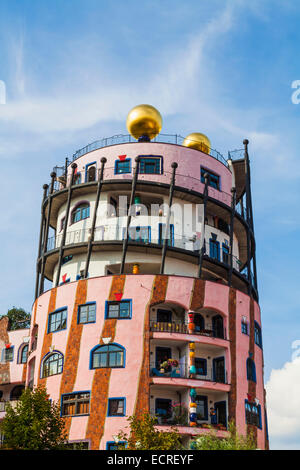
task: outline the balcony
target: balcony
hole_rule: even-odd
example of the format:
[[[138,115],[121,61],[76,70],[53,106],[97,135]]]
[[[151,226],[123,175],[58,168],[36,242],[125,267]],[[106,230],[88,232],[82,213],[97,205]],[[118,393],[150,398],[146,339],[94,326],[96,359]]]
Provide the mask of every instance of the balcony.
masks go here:
[[[205,329],[197,328],[193,332],[189,329],[187,323],[165,322],[159,322],[152,321],[150,324],[150,331],[160,333],[169,333],[186,334],[202,336],[222,339],[226,339],[226,329],[218,330],[214,329],[212,325],[205,325]]]
[[[228,384],[227,377],[227,371],[224,369],[213,369],[213,368],[205,370],[200,368],[196,369],[196,373],[191,375],[189,366],[185,364],[186,363],[181,364],[177,361],[167,360],[160,364],[154,363],[150,363],[150,377],[158,377],[170,379],[189,379],[222,384]]]

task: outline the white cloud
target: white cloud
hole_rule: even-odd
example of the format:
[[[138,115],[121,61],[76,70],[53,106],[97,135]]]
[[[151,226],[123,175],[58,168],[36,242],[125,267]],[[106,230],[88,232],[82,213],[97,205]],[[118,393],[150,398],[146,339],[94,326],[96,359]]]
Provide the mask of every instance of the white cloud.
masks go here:
[[[270,378],[266,385],[267,399],[268,422],[271,446],[275,445],[283,448],[292,445],[300,447],[300,357],[296,357],[291,362],[287,362],[281,369],[272,369]]]

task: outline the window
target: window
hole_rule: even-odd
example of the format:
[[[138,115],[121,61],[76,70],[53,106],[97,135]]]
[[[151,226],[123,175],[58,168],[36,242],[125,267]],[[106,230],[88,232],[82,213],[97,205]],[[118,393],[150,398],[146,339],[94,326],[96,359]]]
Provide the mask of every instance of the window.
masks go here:
[[[199,358],[195,358],[195,360],[196,374],[206,376],[207,374],[207,363],[206,359]]]
[[[62,416],[76,416],[85,415],[89,414],[90,396],[90,392],[78,392],[74,393],[62,395],[62,399],[61,412]]]
[[[254,325],[254,334],[255,344],[262,348],[262,338],[261,329],[258,323],[255,320]]]
[[[21,364],[25,364],[27,362],[28,350],[28,344],[27,344],[23,346],[20,352],[19,361]]]
[[[242,320],[241,323],[241,329],[242,333],[248,335],[248,323],[244,320]]]
[[[204,176],[207,172],[208,176],[208,186],[209,186],[215,189],[220,190],[220,177],[209,170],[205,169],[206,168],[201,168],[201,181],[204,185],[205,181],[205,177]]]
[[[162,157],[146,156],[141,156],[140,161],[140,165],[139,170],[140,174],[161,174],[162,172]]]
[[[68,255],[64,257],[63,257],[62,261],[62,265],[65,264],[71,260],[72,260],[73,256],[74,255]]]
[[[203,396],[197,395],[195,399],[195,402],[197,406],[196,408],[197,418],[199,420],[207,420],[208,418],[208,401],[206,396]]]
[[[170,399],[157,398],[155,401],[155,415],[163,418],[170,418],[172,415],[172,400]]]
[[[260,405],[256,405],[255,403],[251,403],[247,400],[245,400],[245,404],[246,424],[248,424],[253,425],[258,427],[261,428],[261,409]]]
[[[88,218],[90,215],[90,207],[89,203],[83,203],[79,205],[72,211],[71,218],[71,222],[72,224],[84,219]]]
[[[13,361],[14,351],[14,347],[12,346],[13,347],[8,347],[3,350],[3,361],[6,362],[11,362]]]
[[[146,243],[150,243],[151,239],[151,231],[150,226],[142,227],[137,226],[139,227],[129,227],[128,234],[128,240],[137,242]],[[125,236],[126,228],[125,230],[124,228],[124,232],[123,239]]]
[[[109,441],[111,442],[107,442],[106,446],[106,450],[111,451],[124,450],[126,446],[126,442],[124,441],[120,441],[117,443],[118,442]]]
[[[125,416],[125,398],[110,398],[108,401],[108,416]]]
[[[54,312],[50,314],[49,313],[48,328],[48,333],[55,332],[62,330],[66,328],[67,320],[67,310],[66,308]]]
[[[223,263],[228,265],[229,263],[229,248],[226,244],[222,244],[222,251]]]
[[[123,347],[116,344],[111,344],[109,345],[102,345],[97,347],[92,350],[91,357],[91,369],[100,368],[116,368],[125,367],[125,350]]]
[[[96,321],[96,303],[87,303],[89,304],[80,305],[78,308],[78,323],[91,323]]]
[[[159,224],[159,244],[163,244],[165,238],[166,230],[166,224]],[[174,225],[172,224],[171,223],[169,227],[168,240],[168,245],[170,246],[174,246]]]
[[[229,226],[222,218],[218,218],[217,227],[218,229],[222,231],[228,235],[229,235],[230,231],[229,233]]]
[[[157,322],[164,323],[171,323],[172,321],[172,312],[171,310],[159,309],[157,311]]]
[[[25,389],[25,386],[23,385],[18,385],[14,387],[10,394],[10,400],[15,401],[15,400],[19,400],[22,394]]]
[[[246,364],[247,374],[247,380],[251,381],[256,382],[256,369],[255,364],[252,358],[249,357],[247,360]]]
[[[62,373],[63,367],[63,356],[61,353],[55,352],[55,353],[48,355],[48,357],[44,360],[42,368],[42,378],[43,378]]]
[[[81,183],[81,173],[76,173],[74,176],[74,184],[76,185]]]
[[[126,159],[124,160],[116,160],[115,165],[115,174],[120,174],[131,173],[131,159]]]
[[[125,300],[123,301],[110,301],[106,302],[106,318],[111,318],[120,319],[131,318],[131,301],[129,300]]]
[[[66,220],[65,216],[63,217],[62,218],[60,222],[60,230],[61,232],[64,228],[65,222],[65,218]]]
[[[212,234],[212,238],[209,241],[210,253],[210,257],[219,261],[220,261],[220,245],[218,241],[216,239],[217,236],[214,234]]]
[[[85,177],[86,182],[91,182],[96,180],[96,162],[94,162],[87,165],[86,166],[86,179]]]

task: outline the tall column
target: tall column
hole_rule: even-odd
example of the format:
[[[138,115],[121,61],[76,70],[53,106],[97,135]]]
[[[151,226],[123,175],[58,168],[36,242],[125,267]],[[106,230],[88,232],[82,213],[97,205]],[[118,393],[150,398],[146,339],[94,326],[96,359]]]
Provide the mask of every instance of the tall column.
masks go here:
[[[160,271],[160,274],[164,274],[164,270],[166,254],[167,250],[168,242],[170,235],[170,223],[171,209],[173,198],[174,188],[175,184],[176,170],[178,166],[179,165],[175,162],[174,161],[171,165],[172,169],[173,169],[171,179],[169,193],[169,197],[168,208],[165,227],[165,234],[163,242],[162,255]],[[163,234],[163,226],[162,228],[162,236]]]
[[[200,247],[199,251],[198,270],[198,277],[201,278],[202,270],[203,257],[205,250],[205,227],[206,211],[207,207],[208,191],[208,179],[209,177],[207,173],[204,174],[205,186],[204,191],[203,212],[203,217],[201,229]]]
[[[129,208],[127,216],[127,223],[125,232],[124,236],[123,245],[122,257],[120,269],[120,274],[124,274],[125,263],[128,245],[129,233],[129,228],[131,220],[131,213],[135,195],[137,181],[138,177],[140,161],[140,157],[136,157],[135,162],[136,160],[136,165],[132,182],[131,196],[130,199]]]
[[[232,195],[231,206],[230,228],[230,252],[229,263],[228,284],[231,288],[232,282],[233,260],[233,244],[234,224],[235,209],[236,201],[236,188],[232,186],[231,191]]]
[[[59,256],[57,272],[55,287],[59,286],[59,281],[61,269],[62,261],[64,253],[64,247],[65,243],[68,224],[70,208],[72,192],[72,188],[74,181],[74,176],[76,167],[77,169],[77,164],[73,163],[71,166],[72,169],[71,178],[68,190],[68,195],[64,225],[63,233],[59,252]]]
[[[90,233],[88,244],[86,261],[84,274],[84,278],[87,278],[88,276],[89,265],[91,256],[92,249],[92,245],[94,240],[94,235],[96,223],[97,215],[102,186],[103,181],[104,167],[107,160],[104,156],[101,160],[101,168],[99,174],[98,181],[96,198],[91,230],[91,235]]]
[[[43,294],[44,288],[44,274],[46,258],[45,255],[47,251],[48,238],[50,222],[52,204],[54,185],[56,174],[57,173],[53,172],[49,175],[51,176],[51,181],[49,194],[48,201],[48,208],[45,229],[44,233],[43,248],[41,266],[41,274],[39,291],[39,295]]]
[[[41,207],[41,218],[40,227],[39,240],[38,257],[36,267],[36,274],[35,295],[35,299],[37,298],[39,290],[39,283],[40,279],[39,275],[40,271],[41,263],[40,257],[41,258],[43,239],[45,223],[45,212],[44,203],[46,199],[47,195],[47,191],[49,186],[46,184],[43,185],[43,191],[44,189]]]

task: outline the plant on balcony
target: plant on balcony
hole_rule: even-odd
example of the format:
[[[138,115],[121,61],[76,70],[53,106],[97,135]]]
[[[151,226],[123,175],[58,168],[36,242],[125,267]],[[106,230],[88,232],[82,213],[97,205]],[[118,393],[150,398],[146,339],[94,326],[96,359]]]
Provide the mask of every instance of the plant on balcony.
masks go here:
[[[235,424],[232,421],[229,425],[228,436],[224,437],[219,437],[216,430],[211,427],[209,432],[207,434],[200,436],[196,439],[192,441],[191,448],[194,450],[256,450],[256,440],[253,432],[245,436],[238,434]]]
[[[127,442],[127,445],[124,450],[179,450],[183,449],[180,439],[180,434],[176,428],[171,427],[171,431],[166,432],[160,431],[155,428],[157,425],[157,418],[156,418],[146,413],[140,416],[135,415],[128,417],[129,427],[127,425],[128,433],[123,430],[117,435],[118,440]]]
[[[179,403],[176,403],[172,405],[173,412],[172,417],[173,424],[177,424],[183,426],[188,426],[189,420],[188,421],[189,413],[187,407],[186,407]]]

